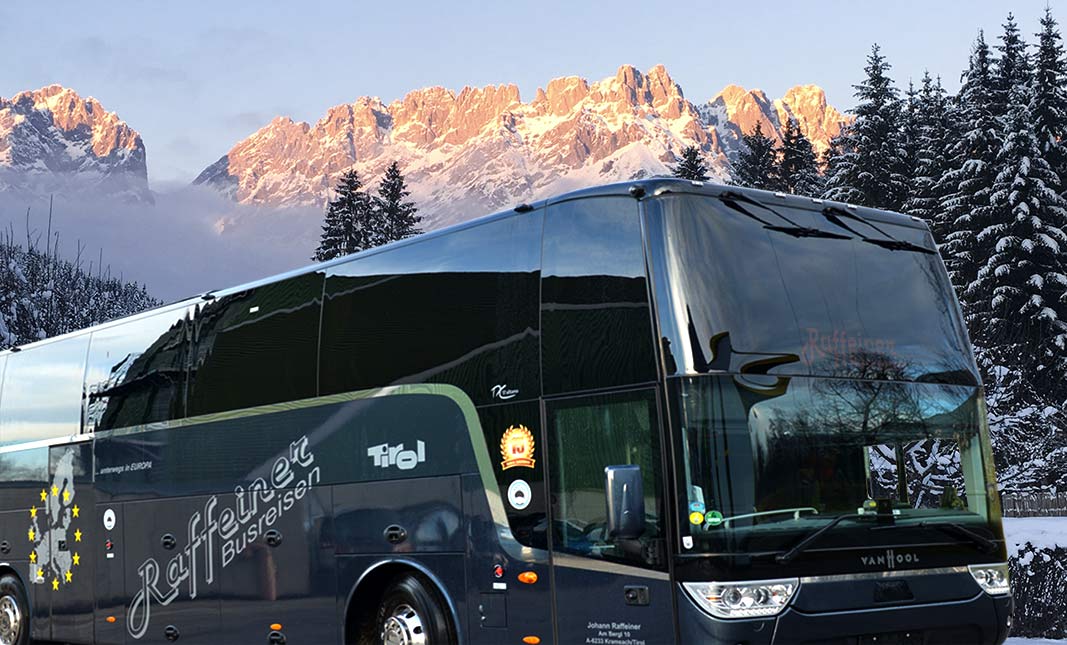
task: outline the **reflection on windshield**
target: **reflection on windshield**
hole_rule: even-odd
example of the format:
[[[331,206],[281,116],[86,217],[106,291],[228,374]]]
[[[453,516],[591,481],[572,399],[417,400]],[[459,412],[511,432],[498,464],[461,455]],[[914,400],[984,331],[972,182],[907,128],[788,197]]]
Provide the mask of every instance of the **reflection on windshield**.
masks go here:
[[[720,552],[783,548],[795,542],[796,536],[843,514],[861,514],[867,500],[889,500],[898,521],[938,518],[983,525],[995,514],[986,495],[989,466],[983,459],[978,388],[963,386],[833,378],[776,378],[779,387],[772,389],[737,374],[679,379],[673,391],[681,430],[685,499],[689,528],[681,534],[693,536],[696,550]]]
[[[671,349],[665,361],[680,373],[695,374],[717,371],[871,378],[976,385],[978,380],[951,287],[938,256],[904,249],[904,243],[930,250],[934,248],[927,230],[879,222],[878,229],[902,244],[897,249],[865,243],[863,238],[837,239],[815,235],[793,236],[768,227],[713,198],[693,195],[665,195],[648,203],[648,226],[664,346]],[[801,228],[838,233],[843,231],[819,213],[777,204],[773,207]]]

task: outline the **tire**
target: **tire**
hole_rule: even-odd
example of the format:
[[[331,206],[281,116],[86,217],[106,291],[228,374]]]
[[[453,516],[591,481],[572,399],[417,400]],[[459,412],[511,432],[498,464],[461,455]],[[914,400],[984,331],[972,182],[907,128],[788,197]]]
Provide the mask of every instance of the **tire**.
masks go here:
[[[390,645],[449,645],[456,642],[453,628],[445,609],[444,600],[433,584],[425,576],[418,574],[404,574],[393,581],[385,590],[376,617],[372,642]]]
[[[0,577],[0,645],[29,645],[30,622],[27,597],[24,587],[17,577],[11,574],[7,574]]]

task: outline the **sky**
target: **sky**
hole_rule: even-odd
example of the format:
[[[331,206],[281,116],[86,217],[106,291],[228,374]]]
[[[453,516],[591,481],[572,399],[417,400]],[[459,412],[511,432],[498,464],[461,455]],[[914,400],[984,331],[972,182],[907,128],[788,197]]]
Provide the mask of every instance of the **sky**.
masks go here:
[[[663,4],[627,0],[579,5],[572,0],[468,2],[253,2],[185,0],[181,2],[107,0],[102,3],[3,3],[0,7],[0,35],[9,59],[0,69],[0,97],[58,82],[99,101],[143,135],[153,190],[187,183],[236,143],[279,115],[314,123],[332,106],[369,94],[389,102],[414,89],[438,84],[457,91],[466,85],[516,83],[525,102],[552,78],[575,74],[595,81],[612,75],[621,64],[633,64],[643,71],[662,62],[690,100],[704,102],[729,83],[761,88],[774,99],[796,84],[817,83],[826,89],[830,103],[844,109],[853,106],[852,85],[862,78],[864,59],[873,42],[880,44],[902,86],[928,69],[954,91],[979,28],[995,39],[1008,12],[1013,10],[1025,35],[1034,34],[1046,0],[984,0],[864,2],[829,0],[821,2],[701,2]],[[1067,2],[1053,3],[1054,14],[1067,23]]]

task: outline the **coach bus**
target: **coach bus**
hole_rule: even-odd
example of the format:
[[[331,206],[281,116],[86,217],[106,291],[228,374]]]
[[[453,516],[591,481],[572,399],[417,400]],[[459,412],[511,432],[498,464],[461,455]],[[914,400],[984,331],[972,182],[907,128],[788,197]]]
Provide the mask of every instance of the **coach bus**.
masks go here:
[[[664,643],[1001,643],[1008,635],[1012,603],[982,387],[956,300],[926,224],[912,217],[802,197],[670,179],[650,179],[583,190],[262,281],[211,293],[0,354],[0,645],[40,641],[113,644],[523,644],[654,645]]]

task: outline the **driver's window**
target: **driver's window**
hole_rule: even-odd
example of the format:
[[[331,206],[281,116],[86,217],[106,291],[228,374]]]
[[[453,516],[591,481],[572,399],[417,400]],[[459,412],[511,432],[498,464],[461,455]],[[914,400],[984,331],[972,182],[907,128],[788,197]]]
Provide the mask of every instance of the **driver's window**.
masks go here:
[[[662,566],[660,551],[663,538],[660,445],[654,391],[643,391],[572,398],[548,402],[552,526],[553,547],[559,551],[590,557],[616,560],[644,566]],[[624,539],[607,536],[607,501],[605,493],[605,466],[636,465],[640,467],[645,500],[645,531],[638,539]]]

